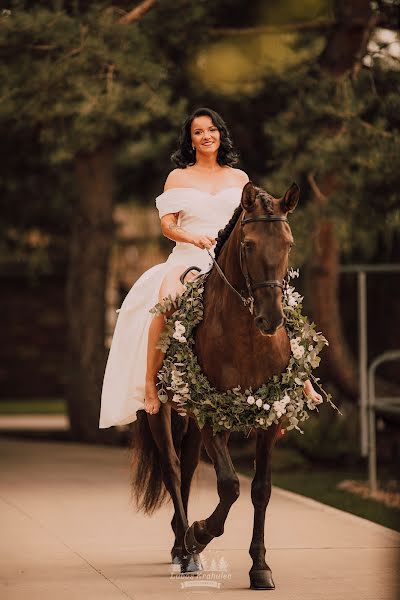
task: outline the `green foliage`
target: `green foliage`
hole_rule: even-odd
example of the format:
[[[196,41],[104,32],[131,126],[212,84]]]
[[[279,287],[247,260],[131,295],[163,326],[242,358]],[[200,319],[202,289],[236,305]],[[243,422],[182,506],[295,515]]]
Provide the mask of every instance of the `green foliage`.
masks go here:
[[[358,410],[357,406],[349,405],[341,405],[341,410],[345,418],[341,418],[338,414],[326,410],[322,407],[317,419],[312,416],[304,426],[304,435],[292,437],[286,441],[292,446],[300,450],[303,456],[313,461],[322,461],[331,462],[337,464],[337,460],[349,464],[357,460],[359,453],[359,427]]]
[[[128,132],[140,135],[153,119],[171,119],[171,112],[182,115],[183,103],[179,98],[172,104],[168,77],[171,66],[161,53],[156,55],[144,28],[138,23],[124,25],[119,23],[114,10],[106,10],[104,3],[95,2],[83,13],[74,14],[61,7],[51,9],[39,5],[27,10],[17,4],[10,14],[2,15],[0,31],[0,46],[1,58],[0,75],[1,87],[0,120],[9,122],[17,129],[39,131],[40,142],[54,147],[57,160],[68,159],[80,151],[90,152],[105,140],[117,140],[125,137]]]
[[[389,71],[378,64],[371,69],[364,69],[357,79],[329,77],[316,68],[290,73],[280,87],[285,99],[284,107],[273,119],[265,124],[265,131],[272,141],[272,155],[268,161],[273,173],[269,177],[268,186],[284,187],[290,176],[305,183],[306,196],[311,194],[310,175],[317,185],[331,177],[335,182],[335,191],[318,211],[313,203],[309,203],[302,215],[293,215],[293,230],[300,233],[302,246],[309,246],[303,227],[297,227],[297,218],[310,223],[324,215],[335,222],[337,234],[344,257],[357,252],[367,259],[373,255],[378,239],[386,239],[388,244],[400,227],[400,72]]]
[[[301,296],[289,284],[285,287],[283,304],[286,320],[286,325],[292,352],[285,372],[273,376],[255,391],[250,388],[242,391],[241,385],[223,392],[213,388],[200,367],[194,351],[194,329],[203,317],[203,305],[202,298],[206,274],[188,283],[185,292],[173,299],[170,295],[149,311],[159,316],[174,307],[174,311],[166,321],[166,327],[160,337],[159,347],[165,354],[163,365],[158,374],[159,399],[163,402],[167,402],[170,390],[179,413],[185,415],[187,410],[196,418],[200,428],[207,422],[211,424],[214,432],[225,430],[239,431],[254,427],[265,429],[278,422],[283,415],[289,421],[288,431],[294,428],[303,433],[297,423],[309,418],[307,410],[318,410],[314,399],[310,397],[304,398],[304,382],[311,377],[318,385],[332,407],[337,408],[312,374],[312,369],[318,366],[320,361],[318,354],[328,342],[321,333],[316,332],[314,323],[309,323],[307,318],[301,314]],[[298,276],[298,272],[290,270],[287,279]]]
[[[112,141],[115,152],[116,174],[115,201],[137,200],[143,202],[154,194],[168,166],[171,149],[187,110],[184,62],[204,39],[210,22],[208,15],[210,11],[203,2],[189,7],[184,0],[167,0],[158,4],[137,22],[124,25],[117,22],[125,11],[107,2],[31,2],[14,0],[0,15],[0,122],[4,151],[1,156],[0,181],[3,243],[0,248],[0,255],[16,254],[14,238],[23,237],[29,228],[39,228],[53,234],[67,235],[77,195],[71,161],[78,152],[90,152],[105,141]],[[132,9],[131,3],[124,2],[128,10]]]

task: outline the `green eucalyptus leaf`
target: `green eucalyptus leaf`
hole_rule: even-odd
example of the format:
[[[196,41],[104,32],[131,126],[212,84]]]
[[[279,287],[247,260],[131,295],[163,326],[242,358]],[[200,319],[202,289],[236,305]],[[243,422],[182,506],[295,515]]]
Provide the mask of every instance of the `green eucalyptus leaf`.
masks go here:
[[[291,285],[289,293],[284,294],[283,309],[287,318],[286,328],[293,347],[291,356],[285,372],[280,375],[274,375],[255,391],[250,387],[243,391],[239,385],[232,389],[222,392],[212,387],[208,379],[201,370],[193,350],[194,342],[193,333],[203,317],[203,284],[207,277],[208,273],[188,283],[186,289],[181,295],[176,303],[177,309],[167,321],[167,327],[161,339],[166,352],[163,364],[159,372],[159,377],[169,390],[180,395],[179,406],[185,405],[185,409],[194,415],[201,429],[207,423],[211,424],[214,433],[228,429],[242,431],[246,429],[261,428],[265,429],[278,422],[279,414],[286,415],[290,422],[287,430],[296,429],[303,434],[297,423],[309,418],[307,410],[315,410],[315,406],[308,407],[304,402],[303,389],[305,379],[309,376],[314,365],[319,364],[320,359],[317,355],[327,342],[321,333],[317,333],[301,313],[301,297]],[[185,327],[185,341],[180,341],[173,338],[176,319]],[[170,297],[150,310],[166,310],[172,303]],[[337,410],[330,397],[318,383],[329,404]],[[262,402],[261,407],[256,404],[257,400]],[[161,394],[166,396],[164,387]],[[267,404],[269,408],[263,408]]]

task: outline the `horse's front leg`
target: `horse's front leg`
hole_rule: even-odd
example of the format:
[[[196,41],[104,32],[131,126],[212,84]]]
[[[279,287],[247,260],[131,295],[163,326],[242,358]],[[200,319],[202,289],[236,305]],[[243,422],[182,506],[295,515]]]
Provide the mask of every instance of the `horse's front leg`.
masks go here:
[[[232,504],[236,501],[239,496],[239,480],[234,469],[228,450],[227,444],[229,437],[229,432],[220,432],[213,435],[212,428],[206,424],[202,430],[202,437],[204,445],[209,456],[213,463],[217,477],[217,489],[220,500],[215,510],[207,519],[200,521],[195,521],[186,532],[185,537],[185,545],[188,552],[193,553],[201,552],[213,538],[223,535],[225,522]]]
[[[249,552],[253,562],[252,566],[249,573],[251,589],[274,589],[275,587],[272,577],[272,572],[265,560],[265,555],[266,551],[264,539],[265,519],[266,511],[271,495],[271,457],[272,451],[280,425],[273,424],[266,430],[257,429],[256,434],[256,470],[251,487],[251,496],[254,509],[254,515],[253,534]]]

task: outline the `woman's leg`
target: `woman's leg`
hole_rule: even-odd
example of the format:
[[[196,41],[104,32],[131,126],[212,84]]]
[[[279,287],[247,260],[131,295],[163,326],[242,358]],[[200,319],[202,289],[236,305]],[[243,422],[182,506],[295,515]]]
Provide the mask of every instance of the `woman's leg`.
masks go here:
[[[174,308],[162,315],[153,316],[149,329],[147,351],[147,364],[145,384],[145,400],[144,407],[145,411],[151,414],[158,413],[160,406],[160,401],[158,397],[156,385],[157,381],[157,374],[163,363],[165,354],[160,349],[156,348],[160,335],[165,327],[165,316],[170,316],[174,310]],[[160,287],[158,302],[161,302],[166,296],[170,295],[174,298],[183,292],[185,288],[180,282],[179,277],[187,267],[185,266],[172,267],[163,280]],[[199,274],[193,271],[187,274],[185,281],[195,278]]]

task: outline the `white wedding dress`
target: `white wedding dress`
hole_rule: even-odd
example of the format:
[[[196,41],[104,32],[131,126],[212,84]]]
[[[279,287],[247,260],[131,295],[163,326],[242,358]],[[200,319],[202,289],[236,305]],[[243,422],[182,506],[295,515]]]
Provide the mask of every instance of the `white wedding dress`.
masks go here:
[[[153,315],[149,310],[157,303],[161,282],[170,268],[183,265],[182,273],[187,267],[197,265],[203,273],[209,271],[213,263],[206,249],[201,249],[189,243],[177,242],[165,262],[154,266],[143,273],[131,288],[120,307],[105,371],[102,390],[99,428],[106,428],[116,425],[122,425],[135,421],[137,417],[136,412],[144,407],[144,397],[147,351],[148,331]],[[179,212],[178,224],[188,232],[199,235],[205,234],[216,238],[219,230],[226,225],[241,200],[242,187],[232,186],[212,194],[191,187],[181,188],[170,188],[155,199],[160,218],[166,214]],[[214,246],[210,252],[214,256]]]

